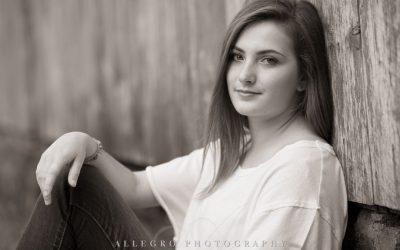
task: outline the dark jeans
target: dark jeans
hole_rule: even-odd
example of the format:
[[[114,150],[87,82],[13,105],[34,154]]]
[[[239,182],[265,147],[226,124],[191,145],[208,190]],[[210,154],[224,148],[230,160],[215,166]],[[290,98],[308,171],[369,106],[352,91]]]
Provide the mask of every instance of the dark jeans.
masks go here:
[[[150,237],[133,211],[98,169],[91,166],[83,165],[77,184],[75,188],[70,187],[67,181],[67,169],[60,175],[53,188],[51,205],[45,206],[42,196],[40,195],[35,206],[33,213],[18,245],[17,249],[36,249],[40,250],[53,249],[155,249],[149,246]]]

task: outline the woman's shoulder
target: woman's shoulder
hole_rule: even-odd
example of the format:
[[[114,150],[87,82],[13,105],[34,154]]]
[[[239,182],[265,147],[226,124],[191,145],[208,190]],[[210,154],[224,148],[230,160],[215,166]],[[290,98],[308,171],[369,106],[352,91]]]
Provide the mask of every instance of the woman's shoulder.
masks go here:
[[[282,174],[292,175],[289,178],[297,190],[296,195],[302,196],[314,199],[320,211],[320,215],[327,221],[335,225],[335,228],[342,224],[342,220],[347,217],[347,191],[343,168],[337,156],[333,147],[328,143],[321,140],[316,140],[312,141],[300,141],[294,145],[288,152],[288,168]]]
[[[343,209],[346,198],[346,188],[342,166],[334,151],[333,147],[329,144],[320,140],[301,140],[287,147],[281,155],[279,160],[275,162],[275,170],[271,179],[274,179],[273,183],[281,188],[290,187],[286,193],[294,199],[296,197],[301,200],[311,200],[315,201],[319,208],[323,211],[339,205]],[[341,203],[335,205],[334,202]]]
[[[300,185],[310,185],[316,188],[321,189],[334,186],[334,183],[325,181],[330,178],[331,181],[339,181],[339,178],[342,178],[342,166],[332,146],[324,141],[318,140],[300,140],[284,148],[276,158],[274,162],[275,173],[276,177],[292,179],[293,183],[296,183]]]
[[[346,215],[347,211],[347,200],[346,187],[343,174],[342,167],[333,147],[321,138],[303,138],[289,143],[280,150],[273,158],[273,160],[263,166],[261,176],[263,187],[259,196],[260,209],[264,211],[269,210],[274,210],[283,207],[318,209],[322,217],[336,228]]]
[[[284,147],[267,163],[262,168],[266,179],[266,183],[270,190],[275,190],[279,192],[288,193],[292,198],[312,195],[315,200],[319,200],[320,190],[328,188],[329,189],[333,188],[336,182],[340,181],[342,177],[341,165],[331,145],[323,141],[317,140],[300,140]]]
[[[299,140],[289,144],[285,146],[276,154],[275,158],[275,162],[281,161],[287,164],[289,163],[293,163],[296,165],[301,165],[302,163],[306,165],[320,165],[327,161],[332,160],[337,160],[336,154],[332,146],[326,142],[318,139],[319,140]]]
[[[342,170],[342,166],[332,146],[324,141],[318,140],[301,140],[290,145],[284,150],[282,152],[276,161],[277,173],[284,176],[296,176],[301,177],[305,180],[304,184],[315,182],[315,185],[320,184],[320,188],[325,188],[326,181],[329,177],[333,181],[337,181],[343,175]],[[333,183],[328,184],[328,186],[332,187]]]

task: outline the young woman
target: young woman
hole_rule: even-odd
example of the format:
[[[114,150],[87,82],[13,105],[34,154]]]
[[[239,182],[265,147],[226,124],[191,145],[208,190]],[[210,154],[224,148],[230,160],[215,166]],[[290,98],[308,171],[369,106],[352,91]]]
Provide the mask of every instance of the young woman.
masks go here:
[[[79,248],[86,249],[110,249],[123,248],[122,241],[128,241],[130,248],[161,248],[165,246],[151,240],[130,208],[147,207],[161,205],[167,213],[173,226],[178,249],[340,249],[347,224],[347,193],[341,166],[331,146],[333,110],[329,67],[323,29],[320,18],[314,6],[305,1],[264,0],[251,2],[239,12],[230,25],[224,43],[218,75],[210,110],[208,131],[205,147],[161,165],[147,167],[145,171],[131,172],[103,150],[100,142],[83,133],[75,132],[62,135],[44,152],[37,167],[37,179],[44,199],[39,198],[27,228],[20,242],[19,249]]]

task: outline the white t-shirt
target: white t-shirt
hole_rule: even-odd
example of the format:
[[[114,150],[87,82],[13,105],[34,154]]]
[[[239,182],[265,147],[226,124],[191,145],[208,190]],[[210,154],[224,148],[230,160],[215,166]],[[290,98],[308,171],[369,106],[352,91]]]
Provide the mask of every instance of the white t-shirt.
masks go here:
[[[160,165],[145,168],[154,195],[166,212],[172,224],[178,249],[325,249],[340,249],[347,225],[347,196],[344,178],[341,166],[330,144],[319,141],[302,140],[286,146],[275,154],[271,159],[253,168],[238,168],[234,174],[213,193],[204,199],[199,199],[194,196],[210,183],[218,158],[214,159],[212,150],[208,152],[203,172],[201,172],[203,149],[195,150],[190,154]]]

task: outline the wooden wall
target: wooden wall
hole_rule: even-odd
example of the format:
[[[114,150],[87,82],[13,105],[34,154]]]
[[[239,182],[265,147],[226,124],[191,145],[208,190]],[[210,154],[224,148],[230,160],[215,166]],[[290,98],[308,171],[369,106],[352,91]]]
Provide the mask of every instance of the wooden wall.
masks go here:
[[[211,94],[220,44],[226,27],[224,1],[150,0],[135,1],[127,0],[111,1],[107,0],[37,1],[7,0],[1,1],[0,16],[9,23],[2,22],[2,41],[0,48],[5,51],[7,60],[1,60],[0,75],[5,78],[1,82],[1,107],[0,126],[6,130],[11,129],[41,138],[52,140],[66,131],[83,130],[103,140],[105,147],[120,157],[138,162],[157,163],[187,152],[199,146]]]
[[[373,1],[369,0],[347,1],[314,1],[326,23],[327,29],[326,33],[332,71],[335,106],[335,148],[344,167],[348,189],[349,200],[365,204],[374,204],[400,210],[400,84],[400,42],[399,38],[400,30],[400,1]]]
[[[74,130],[86,131],[104,142],[106,149],[122,159],[149,164],[156,164],[186,153],[200,145],[212,89],[220,46],[228,22],[245,1],[219,0],[77,0],[61,1],[39,0],[0,0],[0,132],[50,142],[63,133]],[[335,147],[345,171],[349,200],[365,204],[375,204],[400,210],[400,118],[399,51],[400,1],[344,1],[312,0],[320,11],[327,28],[326,32],[332,70],[335,105]]]

